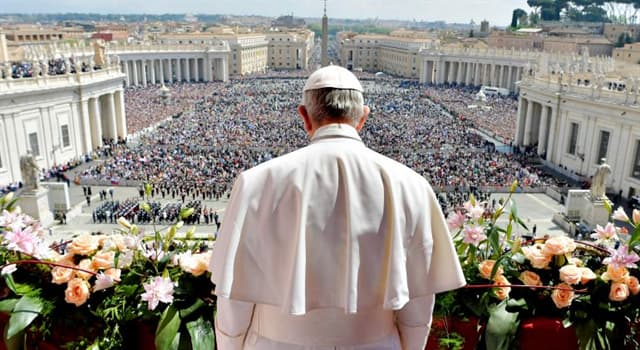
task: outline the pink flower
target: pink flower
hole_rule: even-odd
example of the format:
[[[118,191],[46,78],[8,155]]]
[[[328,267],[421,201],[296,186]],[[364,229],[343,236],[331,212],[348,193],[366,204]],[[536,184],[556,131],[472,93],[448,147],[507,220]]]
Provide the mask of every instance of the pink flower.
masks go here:
[[[465,216],[459,211],[454,212],[456,213],[451,213],[448,219],[447,220],[448,226],[451,231],[458,230],[463,227],[465,219]]]
[[[6,244],[8,242],[7,248],[11,250],[22,252],[28,254],[33,254],[35,248],[37,243],[36,237],[33,235],[31,226],[24,228],[6,232],[4,236]]]
[[[635,208],[632,212],[633,223],[636,225],[638,225],[640,222],[640,210],[636,209]]]
[[[158,276],[153,278],[152,283],[148,283],[142,284],[146,292],[141,295],[141,299],[148,302],[148,310],[154,310],[160,302],[167,303],[172,303],[173,299],[174,285],[170,278],[166,278]]]
[[[598,225],[597,224],[595,233],[591,234],[591,238],[602,240],[618,239],[616,232],[615,226],[611,223],[607,223],[604,228],[602,226]]]
[[[640,261],[640,257],[634,252],[628,253],[628,247],[625,245],[621,245],[617,250],[611,250],[612,256],[607,258],[603,259],[603,264],[608,265],[613,265],[614,267],[618,267],[637,268],[636,262]]]
[[[24,217],[17,212],[10,212],[6,210],[3,210],[0,216],[0,227],[4,227],[8,228],[12,230],[18,230],[24,226]]]
[[[479,205],[472,206],[469,211],[468,214],[473,220],[477,220],[481,218],[483,215],[485,210],[482,206],[478,204]]]
[[[110,276],[107,275],[103,272],[101,272],[96,275],[96,280],[94,286],[94,292],[106,289],[111,288],[115,283],[114,279]]]
[[[487,238],[485,234],[482,227],[477,225],[472,225],[474,226],[469,226],[464,229],[464,235],[463,242],[471,245],[478,246],[480,242]]]
[[[615,210],[612,216],[613,219],[616,220],[627,222],[629,221],[629,218],[622,207],[617,207],[619,208]]]

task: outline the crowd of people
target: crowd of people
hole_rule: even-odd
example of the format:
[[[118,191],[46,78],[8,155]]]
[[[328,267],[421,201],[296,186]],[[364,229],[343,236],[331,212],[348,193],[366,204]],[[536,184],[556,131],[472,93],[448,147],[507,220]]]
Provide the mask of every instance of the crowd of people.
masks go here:
[[[4,79],[8,78],[10,74],[12,79],[26,78],[30,78],[36,75],[60,75],[68,73],[76,73],[79,68],[83,72],[89,71],[90,67],[84,62],[76,62],[72,57],[67,60],[60,58],[57,59],[52,59],[45,62],[39,62],[34,64],[33,62],[15,62],[9,63],[9,69],[8,73],[5,69],[0,69],[0,76]]]
[[[513,96],[502,96],[498,94],[492,95],[485,95],[486,100],[481,102],[478,98],[478,89],[471,87],[459,87],[429,86],[425,88],[427,96],[435,102],[446,108],[451,114],[471,121],[473,125],[506,144],[512,143],[515,134],[517,110],[517,99]]]
[[[183,201],[220,199],[228,195],[234,180],[239,172],[305,145],[309,142],[296,111],[304,80],[297,78],[245,78],[228,82],[170,85],[173,102],[165,105],[158,94],[158,87],[127,89],[126,97],[128,130],[141,130],[163,121],[149,132],[141,133],[135,143],[111,145],[110,152],[113,157],[84,171],[79,177],[107,183],[116,183],[121,179],[152,183],[158,194]],[[536,167],[527,165],[527,155],[497,152],[476,132],[475,128],[485,128],[509,138],[505,119],[515,119],[514,99],[504,98],[487,101],[492,108],[485,116],[461,107],[473,102],[474,92],[470,90],[427,87],[393,78],[372,76],[363,79],[366,103],[373,110],[360,135],[367,146],[411,167],[428,178],[434,187],[441,190],[462,189],[476,187],[509,187],[515,179],[523,186],[532,187],[555,184],[555,180]]]

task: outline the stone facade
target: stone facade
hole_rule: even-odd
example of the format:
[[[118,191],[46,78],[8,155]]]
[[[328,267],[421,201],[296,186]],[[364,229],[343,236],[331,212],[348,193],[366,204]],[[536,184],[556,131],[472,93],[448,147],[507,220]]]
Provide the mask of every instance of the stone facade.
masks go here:
[[[127,136],[123,87],[124,76],[116,63],[98,70],[78,73],[49,76],[44,74],[31,78],[12,79],[10,78],[0,79],[0,187],[21,180],[19,158],[29,150],[33,152],[39,167],[47,169],[89,153],[97,147],[101,146],[104,139],[114,139],[123,138]]]
[[[309,64],[310,52],[313,47],[314,39],[314,33],[307,30],[301,30],[297,31],[279,31],[267,32],[266,38],[268,42],[268,64],[269,68],[277,70],[283,69],[287,70],[304,69],[309,69]]]

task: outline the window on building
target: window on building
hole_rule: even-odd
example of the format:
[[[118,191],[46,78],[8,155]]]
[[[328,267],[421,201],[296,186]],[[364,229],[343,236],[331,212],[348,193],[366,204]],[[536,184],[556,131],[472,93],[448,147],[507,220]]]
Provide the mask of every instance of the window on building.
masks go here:
[[[600,132],[600,138],[598,152],[598,156],[596,160],[595,161],[596,164],[599,164],[601,159],[607,157],[608,145],[609,144],[610,132],[608,131],[604,131],[604,130]]]
[[[639,179],[640,179],[640,140],[636,140],[636,147],[634,160],[632,172],[632,177]]]
[[[576,150],[578,134],[578,130],[579,126],[578,123],[571,123],[570,135],[568,149],[568,153],[574,155],[576,154]]]
[[[70,145],[70,139],[69,130],[69,126],[65,124],[61,126],[62,144],[63,147],[69,147]]]
[[[28,136],[29,143],[30,149],[35,157],[40,156],[40,152],[39,148],[38,137],[37,133],[33,132],[35,133],[29,133]]]

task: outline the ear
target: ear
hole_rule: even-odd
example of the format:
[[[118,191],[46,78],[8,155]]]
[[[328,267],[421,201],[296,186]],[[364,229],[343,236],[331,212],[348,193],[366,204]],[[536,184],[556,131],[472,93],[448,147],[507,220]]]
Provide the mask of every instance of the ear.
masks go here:
[[[358,132],[362,129],[368,116],[370,112],[370,108],[369,107],[365,105],[363,109],[363,114],[360,118],[356,126],[355,127]]]
[[[311,119],[307,111],[305,106],[301,105],[299,105],[297,109],[299,114],[301,117],[304,123],[304,127],[305,131],[309,134],[311,134],[313,128],[311,123]]]

